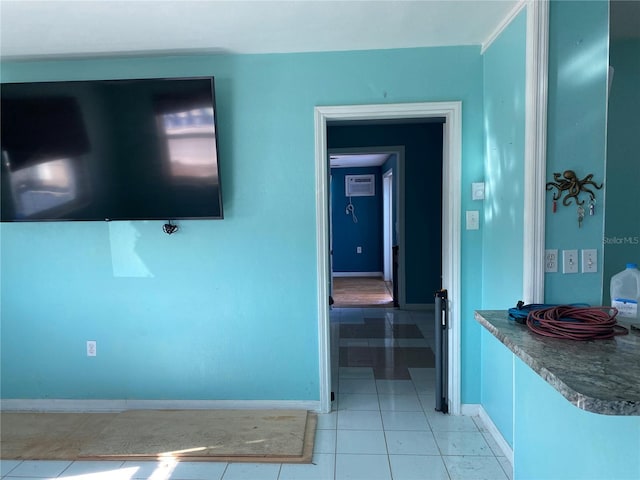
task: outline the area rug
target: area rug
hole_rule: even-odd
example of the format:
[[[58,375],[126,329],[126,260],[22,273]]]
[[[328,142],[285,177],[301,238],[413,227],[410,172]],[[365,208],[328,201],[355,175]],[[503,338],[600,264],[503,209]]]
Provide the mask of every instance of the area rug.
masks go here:
[[[133,410],[114,414],[20,413],[6,412],[1,414],[0,459],[78,460],[154,460],[171,458],[188,461],[262,462],[267,463],[311,463],[317,418],[315,414],[302,410]]]

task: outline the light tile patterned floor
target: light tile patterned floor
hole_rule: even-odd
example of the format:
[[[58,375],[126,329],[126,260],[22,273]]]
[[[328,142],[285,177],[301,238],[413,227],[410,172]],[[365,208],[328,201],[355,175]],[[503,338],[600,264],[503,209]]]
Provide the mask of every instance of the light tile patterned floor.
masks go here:
[[[39,479],[94,480],[412,480],[504,480],[512,479],[511,466],[477,418],[448,416],[434,411],[434,386],[435,373],[433,368],[408,368],[410,380],[376,379],[373,367],[339,367],[338,348],[370,343],[372,347],[380,346],[380,339],[339,339],[339,328],[332,328],[332,357],[334,386],[337,396],[332,413],[320,415],[314,449],[313,464],[308,465],[195,462],[112,462],[20,461],[2,460],[0,464],[2,479],[27,480]],[[332,309],[332,326],[347,323],[365,324],[364,319],[384,318],[391,324],[416,325],[423,334],[425,347],[433,346],[433,314],[422,312],[375,309]],[[387,343],[402,349],[401,338]],[[414,340],[410,346],[420,348],[421,343]]]

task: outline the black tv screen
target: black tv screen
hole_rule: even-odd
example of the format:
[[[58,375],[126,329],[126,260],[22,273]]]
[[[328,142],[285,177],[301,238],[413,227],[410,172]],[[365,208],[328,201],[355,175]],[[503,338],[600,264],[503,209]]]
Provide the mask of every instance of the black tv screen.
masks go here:
[[[223,218],[219,171],[214,81],[212,77],[194,78],[15,83],[1,83],[0,135],[2,195],[0,208],[2,221],[192,219]]]

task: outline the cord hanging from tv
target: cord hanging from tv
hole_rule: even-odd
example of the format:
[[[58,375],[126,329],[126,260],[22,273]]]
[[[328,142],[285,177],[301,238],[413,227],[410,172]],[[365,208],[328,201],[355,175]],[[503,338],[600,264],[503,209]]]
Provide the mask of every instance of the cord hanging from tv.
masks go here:
[[[223,215],[218,156],[218,142],[214,77],[190,78],[106,80],[54,82],[4,83],[0,89],[2,122],[0,140],[2,193],[1,206],[1,221],[109,220],[222,219]]]

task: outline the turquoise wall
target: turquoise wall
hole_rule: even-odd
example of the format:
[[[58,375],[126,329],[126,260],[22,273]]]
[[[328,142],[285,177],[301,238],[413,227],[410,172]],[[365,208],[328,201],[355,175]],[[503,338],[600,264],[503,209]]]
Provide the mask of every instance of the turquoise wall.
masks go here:
[[[509,309],[522,299],[523,283],[523,229],[525,177],[524,173],[526,24],[526,13],[523,9],[486,51],[483,56],[485,139],[485,188],[483,237],[482,300],[483,309]],[[512,355],[491,334],[483,330],[482,335],[481,379],[481,404],[506,441],[513,447],[513,374]]]
[[[1,385],[3,398],[248,399],[319,400],[314,141],[314,106],[461,100],[463,105],[462,183],[464,192],[482,175],[482,58],[477,47],[462,47],[302,54],[158,57],[2,63],[2,81],[15,81],[216,75],[221,168],[225,214],[223,221],[181,221],[179,232],[169,237],[161,232],[161,222],[1,224],[1,266]],[[481,302],[477,282],[480,272],[481,236],[462,231],[462,402],[479,403],[479,331],[472,314]],[[88,358],[85,354],[85,340],[97,340],[98,357]],[[470,209],[469,196],[463,196],[461,209]]]
[[[623,270],[628,262],[640,263],[640,214],[633,209],[640,204],[640,136],[640,119],[637,114],[640,108],[640,39],[622,39],[610,42],[609,61],[615,70],[608,103],[607,134],[605,234],[604,235],[603,304],[610,305],[610,280],[613,275]]]
[[[569,169],[575,171],[580,179],[591,173],[599,185],[604,181],[607,76],[608,64],[608,0],[578,1],[550,1],[549,24],[549,45],[547,181],[551,181],[554,173],[561,173]],[[598,249],[598,273],[563,274],[560,264],[558,273],[546,273],[545,278],[545,303],[563,303],[584,302],[599,306],[602,299],[602,267],[604,223],[603,190],[594,190],[596,197],[595,216],[585,216],[581,229],[578,227],[576,203],[565,206],[558,202],[557,213],[552,213],[551,191],[547,193],[546,212],[546,248],[559,250],[572,249]]]
[[[634,480],[640,478],[640,416],[615,416],[594,414],[580,409],[572,404],[517,357],[514,366],[514,404],[516,405],[514,419],[514,478],[518,480]]]
[[[522,11],[517,16],[487,50],[483,55],[485,148],[485,194],[482,231],[483,240],[482,304],[485,309],[503,309],[513,307],[523,296],[523,265],[524,191],[525,187],[524,166],[525,110],[526,11]]]

